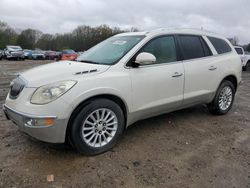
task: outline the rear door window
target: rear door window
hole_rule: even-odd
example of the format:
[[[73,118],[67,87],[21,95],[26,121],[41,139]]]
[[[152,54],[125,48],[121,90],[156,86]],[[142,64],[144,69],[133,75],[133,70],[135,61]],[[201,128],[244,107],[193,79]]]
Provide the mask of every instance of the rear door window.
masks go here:
[[[219,55],[220,54],[226,53],[232,51],[231,47],[230,46],[225,40],[213,37],[207,37],[213,45]]]
[[[199,58],[200,58],[212,55],[211,51],[201,36],[183,35],[179,35],[178,37],[182,54],[184,60]]]

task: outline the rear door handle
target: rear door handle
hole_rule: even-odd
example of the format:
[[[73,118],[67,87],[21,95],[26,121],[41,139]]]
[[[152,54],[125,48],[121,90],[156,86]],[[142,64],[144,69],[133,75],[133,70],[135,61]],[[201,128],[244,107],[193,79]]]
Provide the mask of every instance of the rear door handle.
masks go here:
[[[216,70],[217,68],[218,67],[212,66],[210,66],[209,70]]]
[[[179,77],[183,75],[183,73],[180,73],[176,72],[171,76],[174,77]]]

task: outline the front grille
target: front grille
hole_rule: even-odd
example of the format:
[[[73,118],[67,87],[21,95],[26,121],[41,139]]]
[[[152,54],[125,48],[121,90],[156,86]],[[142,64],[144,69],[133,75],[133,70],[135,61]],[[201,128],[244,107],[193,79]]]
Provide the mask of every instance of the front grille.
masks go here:
[[[12,99],[16,99],[19,95],[25,86],[25,82],[18,76],[17,78],[13,80],[10,86],[10,98]]]

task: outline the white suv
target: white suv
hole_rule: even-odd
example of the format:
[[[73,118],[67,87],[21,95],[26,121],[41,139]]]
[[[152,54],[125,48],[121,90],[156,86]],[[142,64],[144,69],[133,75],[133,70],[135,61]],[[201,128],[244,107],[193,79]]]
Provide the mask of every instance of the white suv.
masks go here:
[[[22,73],[11,83],[11,88],[3,108],[8,119],[12,120],[22,131],[40,140],[53,143],[62,143],[68,140],[79,152],[92,155],[106,151],[113,147],[126,127],[139,120],[199,104],[207,104],[210,112],[220,115],[228,112],[232,106],[237,88],[241,80],[241,60],[228,40],[214,34],[192,30],[174,30],[162,29],[149,32],[124,33],[113,36],[85,52],[75,61],[63,61],[37,67]]]
[[[239,56],[240,56],[242,64],[242,69],[245,71],[250,72],[250,56],[249,52],[245,52],[243,48],[239,46],[234,46],[235,49]]]

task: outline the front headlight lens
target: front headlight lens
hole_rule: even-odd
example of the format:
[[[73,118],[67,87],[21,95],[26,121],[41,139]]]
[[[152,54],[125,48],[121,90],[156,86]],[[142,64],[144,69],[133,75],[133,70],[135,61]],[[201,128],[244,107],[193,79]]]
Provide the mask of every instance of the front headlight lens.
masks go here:
[[[37,89],[34,93],[31,98],[31,103],[36,104],[46,104],[51,102],[55,100],[61,96],[74,86],[77,82],[75,81],[60,81],[62,82],[58,82],[43,86]]]

